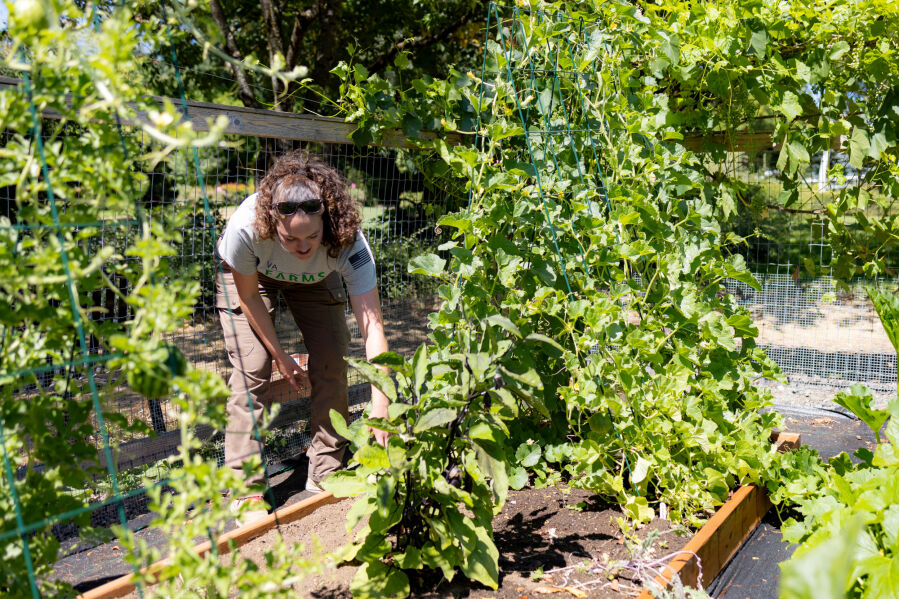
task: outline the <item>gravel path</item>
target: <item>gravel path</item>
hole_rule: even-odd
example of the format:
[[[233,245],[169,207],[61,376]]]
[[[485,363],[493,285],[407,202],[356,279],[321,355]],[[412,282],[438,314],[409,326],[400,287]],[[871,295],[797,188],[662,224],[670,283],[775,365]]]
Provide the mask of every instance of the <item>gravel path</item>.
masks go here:
[[[829,410],[835,408],[843,410],[832,400],[838,393],[848,391],[852,385],[853,381],[827,379],[827,380],[798,376],[789,376],[789,384],[784,384],[771,381],[763,381],[758,384],[770,388],[774,398],[774,404],[793,407],[814,408]],[[878,384],[872,390],[875,400],[875,406],[879,408],[885,407],[889,399],[896,395],[896,388],[894,383],[890,391],[886,385]]]

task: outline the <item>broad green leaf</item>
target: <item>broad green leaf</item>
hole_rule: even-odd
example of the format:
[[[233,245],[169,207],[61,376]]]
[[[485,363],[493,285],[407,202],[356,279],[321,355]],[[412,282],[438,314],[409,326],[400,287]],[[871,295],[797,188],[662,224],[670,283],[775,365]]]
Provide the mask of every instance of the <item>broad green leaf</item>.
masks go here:
[[[417,547],[411,546],[407,546],[406,551],[396,556],[396,562],[399,567],[405,570],[410,570],[421,569],[423,564],[421,556],[421,551]]]
[[[649,522],[654,518],[655,514],[654,510],[649,506],[646,498],[642,496],[626,496],[626,499],[622,506],[622,511],[631,518],[639,522]]]
[[[867,596],[882,599],[899,599],[899,556],[891,555],[877,555],[869,558],[861,564],[862,571],[867,574],[865,587],[867,592]]]
[[[428,353],[427,346],[423,344],[418,347],[415,353],[412,364],[413,370],[413,377],[414,391],[417,398],[420,398],[421,390],[426,381],[428,366]]]
[[[829,56],[830,60],[836,61],[843,57],[844,54],[850,50],[850,47],[847,41],[843,40],[839,40],[830,46],[830,51]]]
[[[556,350],[558,352],[557,356],[565,353],[565,349],[559,343],[545,335],[537,333],[531,333],[524,339],[532,341],[537,341],[545,344]]]
[[[353,435],[346,423],[346,422],[342,414],[332,409],[329,413],[331,423],[337,434],[346,439],[351,439]]]
[[[454,578],[456,565],[461,561],[462,557],[461,552],[458,547],[451,545],[447,547],[439,547],[432,542],[427,542],[421,548],[421,558],[423,563],[432,568],[440,568],[445,578],[450,581]]]
[[[602,410],[591,415],[588,420],[588,425],[593,432],[604,435],[610,433],[613,429],[613,423],[606,410]]]
[[[524,468],[529,468],[535,466],[538,462],[541,456],[541,447],[537,444],[522,443],[517,449],[515,455],[517,463]]]
[[[519,490],[523,488],[528,482],[528,475],[526,470],[520,466],[513,466],[509,472],[509,485],[512,489]]]
[[[370,363],[380,365],[386,366],[407,376],[411,375],[411,369],[409,364],[404,357],[392,351],[384,352],[374,357],[370,361]]]
[[[487,371],[491,366],[491,356],[482,352],[467,354],[464,359],[466,366],[471,369],[473,377],[477,380],[484,380]]]
[[[396,488],[395,479],[391,476],[383,476],[378,479],[374,495],[378,506],[376,513],[384,520],[388,519],[392,513],[395,513],[394,521],[386,522],[382,523],[384,529],[390,528],[401,519],[401,508],[394,500]],[[386,460],[386,451],[385,453],[385,462]]]
[[[741,282],[749,286],[756,291],[761,291],[761,285],[754,275],[750,272],[742,255],[737,254],[730,257],[725,264],[725,269],[727,277]]]
[[[490,323],[495,324],[512,334],[517,338],[521,337],[520,329],[507,317],[498,314],[494,314],[487,317],[485,320]]]
[[[388,416],[390,420],[394,420],[409,411],[417,408],[417,406],[412,404],[408,404],[399,402],[393,402],[388,407]]]
[[[473,439],[478,439],[492,442],[496,444],[501,444],[505,438],[505,434],[495,426],[491,426],[487,421],[480,421],[471,426],[469,433],[469,437]]]
[[[488,530],[483,527],[477,525],[475,521],[457,511],[447,513],[448,520],[454,537],[460,540],[464,556],[460,568],[464,575],[494,589],[498,587],[498,552]]]
[[[539,390],[543,389],[542,381],[537,373],[534,369],[528,369],[522,373],[514,372],[504,367],[500,367],[501,372],[508,377],[525,385]]]
[[[750,45],[758,58],[763,59],[765,58],[769,38],[766,30],[762,29],[763,30],[753,31],[750,40]]]
[[[799,101],[799,97],[794,92],[786,91],[778,109],[790,122],[801,115],[803,111],[802,107]],[[807,157],[807,152],[804,153]]]
[[[386,450],[381,445],[373,444],[362,446],[354,455],[354,459],[366,468],[375,469],[390,468]]]
[[[889,412],[885,410],[873,409],[874,398],[871,391],[862,385],[856,384],[851,387],[849,392],[840,392],[834,398],[834,402],[849,410],[869,426],[879,440],[880,430],[883,425],[889,417]]]
[[[414,433],[419,433],[432,428],[446,425],[456,419],[458,415],[456,410],[448,408],[433,408],[424,413],[416,422],[413,428]]]
[[[365,495],[357,500],[350,509],[347,514],[346,527],[347,534],[350,534],[353,530],[362,520],[376,510],[377,505],[370,495]]]
[[[468,232],[472,231],[472,221],[468,218],[460,217],[456,214],[446,214],[438,220],[438,225],[441,226],[453,227],[462,232]]]
[[[500,448],[493,448],[489,449],[479,445],[476,452],[478,467],[483,475],[489,479],[491,491],[493,492],[493,502],[498,508],[505,504],[509,486],[508,475],[503,453]]]
[[[852,583],[851,575],[853,564],[852,558],[855,546],[862,531],[863,521],[859,515],[840,530],[839,534],[827,538],[818,544],[801,547],[790,560],[781,564],[780,599],[843,599]]]
[[[640,455],[634,465],[631,477],[631,481],[635,484],[638,484],[646,479],[651,463]]]
[[[382,391],[392,403],[397,400],[397,395],[395,383],[386,373],[376,366],[365,361],[356,359],[348,358],[347,362],[369,382]]]
[[[389,598],[404,599],[410,594],[410,587],[408,577],[401,569],[389,566],[379,561],[373,561],[364,564],[358,569],[350,584],[350,589],[355,599],[385,599]]]
[[[488,531],[480,527],[475,527],[475,533],[477,542],[461,566],[461,570],[469,579],[477,581],[495,590],[498,586],[498,551]]]
[[[862,168],[864,159],[868,156],[870,145],[868,134],[864,129],[856,128],[853,131],[849,141],[850,161],[851,165],[858,169]]]
[[[733,327],[736,332],[741,336],[755,337],[759,335],[759,330],[755,326],[750,316],[745,314],[735,314],[726,320],[727,324]]]
[[[337,471],[325,478],[321,483],[322,488],[334,494],[335,497],[351,497],[359,495],[366,492],[368,485],[357,477],[354,471]]]
[[[381,558],[389,553],[391,549],[391,545],[386,536],[388,530],[371,529],[369,533],[356,550],[355,559],[365,562],[380,562]]]
[[[859,449],[855,455],[877,467],[894,467],[899,466],[899,452],[896,451],[896,446],[892,443],[883,443],[879,444],[872,456],[866,455],[868,459],[866,460],[860,455],[863,451],[870,455],[871,451],[864,448]]]
[[[438,277],[443,274],[446,261],[435,254],[423,254],[411,259],[409,263],[408,270],[409,274],[421,274],[433,277]]]
[[[524,129],[519,125],[513,125],[511,126],[507,123],[502,122],[491,125],[489,134],[491,138],[496,141],[510,137],[521,135],[524,133]]]
[[[892,505],[884,510],[882,521],[882,527],[886,543],[886,547],[895,559],[899,554],[899,505]]]

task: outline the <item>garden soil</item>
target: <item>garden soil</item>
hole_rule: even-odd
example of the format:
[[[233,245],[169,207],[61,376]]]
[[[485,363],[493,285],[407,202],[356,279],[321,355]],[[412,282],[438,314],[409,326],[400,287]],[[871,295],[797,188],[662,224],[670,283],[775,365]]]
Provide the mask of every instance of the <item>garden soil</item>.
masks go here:
[[[629,546],[613,521],[620,513],[594,501],[588,493],[576,490],[567,493],[551,488],[511,492],[506,506],[494,521],[495,539],[500,552],[501,586],[498,591],[467,585],[457,577],[455,585],[433,581],[418,584],[415,597],[542,597],[551,594],[561,597],[578,596],[561,588],[580,590],[577,583],[603,581],[587,592],[589,597],[614,597],[615,583],[622,592],[634,584],[627,578],[610,580],[577,565],[601,566],[606,561],[627,559]],[[712,586],[713,596],[766,599],[775,599],[779,563],[792,551],[782,545],[775,522],[769,522],[755,535],[766,542],[763,548],[750,541]],[[803,444],[816,448],[826,457],[861,447],[874,449],[874,437],[860,421],[840,413],[779,406],[787,431],[801,433]],[[130,572],[118,545],[110,543],[69,555],[58,563],[54,577],[71,582],[82,592]],[[303,519],[280,528],[287,541],[312,545],[314,539],[321,541],[324,551],[335,551],[348,541],[344,521],[352,499],[323,507]],[[349,597],[348,585],[356,569],[345,566],[306,580],[297,596],[328,597]],[[290,505],[311,496],[304,489],[306,460],[301,456],[290,470],[274,476],[272,482],[278,506]],[[651,531],[661,531],[652,553],[641,561],[657,560],[681,548],[688,539],[675,533],[667,522],[656,520],[636,534],[642,539]],[[278,533],[274,530],[240,549],[243,556],[258,562]],[[149,544],[165,549],[165,538],[150,528],[136,533]],[[536,580],[530,575],[541,568],[553,578]],[[141,529],[147,516],[128,522],[132,528]],[[578,512],[570,508],[583,501],[586,508]],[[575,566],[567,571],[550,571]]]
[[[657,519],[633,533],[628,541],[615,522],[622,515],[619,510],[596,501],[596,496],[584,491],[547,488],[511,492],[504,508],[494,521],[494,538],[500,554],[500,588],[496,591],[467,580],[459,573],[451,583],[439,576],[413,581],[412,596],[424,599],[444,597],[491,597],[512,598],[553,596],[604,598],[634,596],[640,582],[632,575],[613,567],[615,562],[626,561],[647,565],[677,552],[689,539],[676,531],[669,522]],[[339,503],[325,506],[300,521],[282,527],[280,532],[288,542],[302,542],[311,546],[316,537],[325,551],[335,551],[350,540],[345,530],[345,518],[353,500],[345,500]],[[349,584],[357,568],[346,565],[303,580],[298,590],[298,596],[321,598],[350,598]],[[272,531],[240,548],[242,555],[259,563],[278,532]],[[656,538],[641,555],[639,548],[649,534]]]

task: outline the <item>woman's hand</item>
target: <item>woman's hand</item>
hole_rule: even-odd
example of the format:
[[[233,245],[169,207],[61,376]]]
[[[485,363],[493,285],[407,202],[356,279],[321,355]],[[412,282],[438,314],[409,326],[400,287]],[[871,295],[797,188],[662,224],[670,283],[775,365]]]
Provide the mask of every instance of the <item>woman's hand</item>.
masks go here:
[[[282,377],[286,379],[293,389],[300,393],[307,391],[310,384],[309,378],[307,370],[303,368],[287,353],[283,351],[273,359]]]
[[[373,386],[372,389],[372,405],[369,414],[371,418],[388,418],[388,409],[389,401],[385,395],[379,390]],[[369,433],[373,434],[377,443],[385,447],[387,443],[390,433],[373,427],[369,427]]]
[[[250,275],[244,275],[232,270],[233,279],[237,289],[240,306],[246,316],[249,323],[271,355],[279,372],[298,393],[303,393],[310,383],[306,370],[297,364],[282,348],[276,334],[272,320],[258,290],[258,275],[254,273]]]

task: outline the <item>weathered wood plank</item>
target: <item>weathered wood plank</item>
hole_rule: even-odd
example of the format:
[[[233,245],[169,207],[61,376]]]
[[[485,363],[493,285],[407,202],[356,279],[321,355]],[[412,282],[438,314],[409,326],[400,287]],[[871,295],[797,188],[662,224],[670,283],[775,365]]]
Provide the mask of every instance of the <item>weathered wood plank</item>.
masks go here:
[[[188,117],[196,131],[205,132],[209,130],[207,119],[225,116],[228,120],[227,134],[266,138],[341,144],[353,143],[350,136],[357,126],[337,118],[289,113],[187,100]],[[723,134],[702,137],[688,136],[682,143],[688,149],[695,152],[705,152],[724,145],[728,151],[755,153],[762,150],[777,150],[780,142],[773,141],[770,130],[751,133]],[[407,147],[411,145],[408,139],[400,130],[386,133],[380,145],[387,147]],[[22,81],[12,78],[0,76],[0,87],[17,87]],[[446,136],[447,144],[456,145],[463,143],[463,135],[450,134]],[[161,104],[165,99],[177,107],[182,107],[181,100],[173,98],[152,97]],[[432,139],[437,136],[432,132],[423,131],[419,135],[419,139]],[[46,110],[42,115],[48,118],[58,118],[58,114]],[[839,149],[839,139],[834,146]]]
[[[257,109],[187,100],[187,116],[196,132],[209,132],[208,120],[223,116],[228,120],[226,134],[298,141],[341,144],[352,144],[351,134],[358,126],[338,118]],[[410,147],[409,139],[400,131],[386,132],[380,145],[387,147]],[[12,78],[0,76],[0,87],[18,87],[22,81]],[[182,106],[181,100],[173,98],[151,97],[162,106],[164,101],[170,102],[180,110]],[[60,118],[60,114],[46,109],[41,115],[46,118]],[[419,139],[434,139],[435,133],[424,131],[419,134]],[[449,135],[448,144],[461,144],[461,136]],[[137,110],[137,118],[146,120],[146,114]],[[138,119],[123,123],[129,125],[139,125]]]
[[[738,489],[733,495],[692,538],[677,557],[673,558],[660,576],[654,582],[662,588],[666,588],[677,575],[684,586],[697,587],[700,583],[700,569],[701,571],[701,582],[704,586],[713,580],[768,511],[771,505],[764,490],[753,485],[747,485]],[[641,594],[639,599],[652,599],[652,594],[647,590]]]

